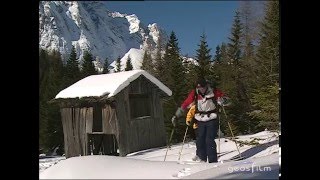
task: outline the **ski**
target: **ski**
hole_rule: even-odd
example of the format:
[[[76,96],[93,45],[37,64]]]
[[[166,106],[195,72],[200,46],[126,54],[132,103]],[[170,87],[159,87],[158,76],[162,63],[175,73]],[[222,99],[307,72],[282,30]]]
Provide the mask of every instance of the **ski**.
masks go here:
[[[223,160],[218,160],[218,162],[222,163],[227,162],[240,161],[246,159],[245,157],[238,157],[234,158],[234,157],[229,159]]]
[[[194,161],[190,160],[186,160],[184,161],[179,161],[176,163],[181,164],[188,164],[192,165],[197,164],[203,164],[207,162]]]

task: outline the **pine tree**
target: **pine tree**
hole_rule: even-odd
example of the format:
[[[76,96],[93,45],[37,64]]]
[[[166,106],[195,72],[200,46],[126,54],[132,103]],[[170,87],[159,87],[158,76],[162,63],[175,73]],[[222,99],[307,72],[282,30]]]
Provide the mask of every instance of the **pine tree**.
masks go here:
[[[116,65],[115,72],[120,72],[121,70],[121,60],[120,56],[119,56],[116,61]]]
[[[164,60],[163,83],[169,87],[172,90],[173,94],[171,97],[165,99],[164,110],[165,118],[169,120],[172,116],[177,108],[179,107],[183,100],[186,96],[188,92],[188,89],[186,89],[187,80],[185,77],[185,70],[182,63],[182,58],[180,58],[178,43],[175,33],[172,31],[168,42],[165,49]],[[185,127],[179,126],[176,132],[177,136],[175,138],[176,141],[180,141],[184,134]],[[171,122],[166,121],[166,124],[169,129],[171,128]]]
[[[242,21],[243,27],[243,34],[242,38],[243,50],[243,59],[245,60],[253,57],[254,49],[253,43],[254,39],[254,37],[253,36],[255,27],[252,25],[254,24],[252,14],[252,2],[248,1],[241,2],[240,20]]]
[[[74,83],[80,79],[81,79],[79,65],[79,63],[77,59],[77,55],[74,46],[72,46],[71,52],[68,60],[67,61],[67,62],[64,75],[65,75],[65,86],[69,86]]]
[[[211,57],[213,57],[209,54],[211,50],[212,49],[209,49],[206,41],[206,37],[204,33],[201,37],[200,35],[200,40],[199,49],[195,50],[197,51],[196,60],[197,60],[199,65],[198,76],[203,77],[207,77],[211,75],[210,69],[211,67]]]
[[[252,12],[252,2],[247,1],[245,2],[241,2],[241,9],[240,13],[241,17],[240,16],[243,26],[243,31],[241,39],[242,43],[242,50],[243,54],[239,69],[239,74],[241,74],[241,81],[239,85],[242,86],[243,92],[245,95],[245,102],[246,102],[245,106],[248,114],[252,110],[251,95],[253,91],[254,84],[256,83],[255,79],[256,75],[254,73],[254,69],[257,65],[254,61],[254,54],[255,48],[253,44],[255,40],[255,31],[256,27],[254,25],[254,20]],[[256,129],[256,123],[249,118],[246,119],[247,123],[248,133],[250,133]]]
[[[220,47],[218,44],[216,47],[216,52],[214,53],[216,53],[214,57],[214,63],[216,64],[220,64],[222,60],[221,59],[221,55],[222,57]]]
[[[41,83],[45,73],[47,70],[49,65],[47,64],[49,64],[48,57],[47,58],[48,54],[46,51],[47,50],[41,49],[39,51],[39,82]]]
[[[172,30],[169,41],[167,44],[166,51],[164,55],[164,60],[166,69],[169,71],[167,75],[167,81],[164,83],[167,83],[170,89],[172,89],[174,93],[173,97],[174,97],[176,103],[181,103],[187,90],[185,88],[186,81],[185,76],[185,70],[182,63],[182,59],[180,56],[179,52],[180,50],[178,46],[178,40],[175,34]]]
[[[93,62],[94,58],[93,58],[91,53],[87,51],[84,51],[83,61],[81,73],[83,78],[91,75],[96,75],[97,73],[97,72],[94,66]]]
[[[63,67],[60,53],[58,51],[54,51],[49,54],[47,52],[41,51],[40,54],[40,60],[44,60],[47,61],[43,63],[47,64],[46,70],[43,75],[42,81],[40,81],[39,108],[39,119],[40,124],[39,133],[39,137],[40,147],[44,149],[44,151],[49,152],[53,147],[60,146],[63,150],[63,133],[60,114],[59,107],[54,104],[49,104],[48,101],[54,98],[57,93],[62,90]]]
[[[230,59],[230,63],[232,63],[239,64],[239,63],[241,56],[241,43],[240,39],[242,35],[242,26],[240,20],[240,16],[238,11],[236,11],[235,17],[232,27],[231,37],[229,37],[230,43],[228,43],[228,54]]]
[[[275,84],[267,86],[268,87],[262,87],[256,90],[253,94],[252,101],[256,109],[249,113],[249,115],[253,118],[259,119],[258,120],[258,128],[260,128],[260,130],[267,128],[273,130],[278,130],[279,126],[279,86],[276,82]]]
[[[266,6],[266,12],[264,20],[263,18],[262,26],[260,34],[260,41],[257,50],[256,62],[259,66],[255,69],[257,77],[254,91],[252,95],[251,101],[253,102],[254,110],[250,111],[250,116],[257,119],[260,127],[264,128],[266,127],[278,130],[279,116],[279,99],[278,95],[279,83],[279,20],[279,1],[269,1]]]
[[[224,64],[224,68],[223,83],[226,89],[225,90],[232,99],[233,105],[229,109],[230,117],[231,122],[236,126],[240,133],[247,133],[251,130],[248,127],[250,123],[250,118],[247,113],[250,112],[250,99],[248,95],[248,88],[245,83],[247,79],[244,72],[246,71],[243,60],[243,54],[241,50],[243,46],[242,45],[241,40],[243,36],[243,29],[242,24],[240,20],[240,16],[237,10],[234,17],[234,20],[231,31],[231,35],[229,38],[230,42],[228,43],[227,50],[227,58],[228,60],[226,64]]]
[[[144,56],[143,57],[141,69],[145,70],[146,71],[151,74],[153,73],[153,68],[151,54],[150,56],[149,52],[147,48],[144,53]]]
[[[106,58],[104,62],[103,70],[103,74],[108,74],[110,72],[108,68],[109,66],[108,62],[108,58]]]
[[[256,62],[261,68],[257,69],[258,81],[260,82],[259,86],[264,86],[272,84],[279,81],[279,1],[273,1],[267,3],[266,10],[266,14],[264,19],[262,23],[262,27],[261,29],[259,46],[257,51],[257,55]]]
[[[46,145],[47,130],[48,118],[48,110],[46,101],[48,100],[46,93],[46,87],[48,83],[48,77],[49,61],[48,54],[46,50],[40,49],[39,58],[39,85],[39,135],[39,148],[43,149],[45,151],[47,150]]]
[[[130,56],[128,56],[126,64],[125,71],[129,71],[133,69],[133,66],[132,65]]]
[[[215,55],[213,59],[213,64],[211,66],[210,70],[212,74],[212,81],[214,81],[216,87],[220,86],[222,77],[223,69],[222,71],[223,66],[222,61],[222,54],[220,46],[216,46],[216,50]]]

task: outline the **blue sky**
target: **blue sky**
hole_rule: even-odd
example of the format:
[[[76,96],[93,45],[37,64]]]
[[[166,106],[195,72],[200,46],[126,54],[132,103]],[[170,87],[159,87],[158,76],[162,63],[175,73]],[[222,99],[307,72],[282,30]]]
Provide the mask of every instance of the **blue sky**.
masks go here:
[[[160,27],[164,28],[169,36],[172,30],[174,31],[177,37],[181,54],[191,56],[191,57],[196,55],[196,50],[200,41],[200,37],[204,31],[205,32],[209,48],[211,48],[211,55],[215,54],[215,48],[223,42],[228,42],[228,37],[229,37],[235,11],[239,6],[239,1],[134,1],[130,2],[126,1],[107,1],[106,4],[107,9],[111,11],[117,11],[121,13],[132,14],[136,14],[140,20],[142,22],[146,25],[153,23],[157,23]]]

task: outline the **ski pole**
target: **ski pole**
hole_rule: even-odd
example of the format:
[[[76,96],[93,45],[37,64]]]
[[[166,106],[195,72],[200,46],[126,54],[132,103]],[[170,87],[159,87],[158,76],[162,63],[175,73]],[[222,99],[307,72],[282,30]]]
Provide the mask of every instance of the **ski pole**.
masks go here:
[[[189,126],[187,126],[186,129],[184,136],[183,143],[181,147],[181,149],[179,155],[178,162],[180,159],[183,147],[185,140],[188,129]]]
[[[166,160],[167,153],[171,142],[174,131],[174,127],[173,126],[171,133],[170,138],[168,143],[166,152],[165,156],[164,161]]]
[[[221,133],[220,124],[220,116],[218,115],[219,124],[218,137],[218,143],[219,141],[218,146],[218,152],[220,155],[220,139],[221,135],[220,131]]]
[[[236,141],[234,136],[229,120],[228,122],[228,118],[224,108],[224,106],[221,106],[225,115],[225,117],[226,117],[229,128],[234,141],[236,145],[237,150],[239,154],[240,159],[241,158],[241,154]]]

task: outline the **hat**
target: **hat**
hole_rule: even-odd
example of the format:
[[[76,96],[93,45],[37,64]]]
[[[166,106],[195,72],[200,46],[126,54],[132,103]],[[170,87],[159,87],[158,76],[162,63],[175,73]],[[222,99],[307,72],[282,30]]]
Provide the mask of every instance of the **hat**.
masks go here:
[[[207,80],[206,82],[205,78],[201,77],[199,77],[197,81],[197,86],[205,87],[207,84]]]

